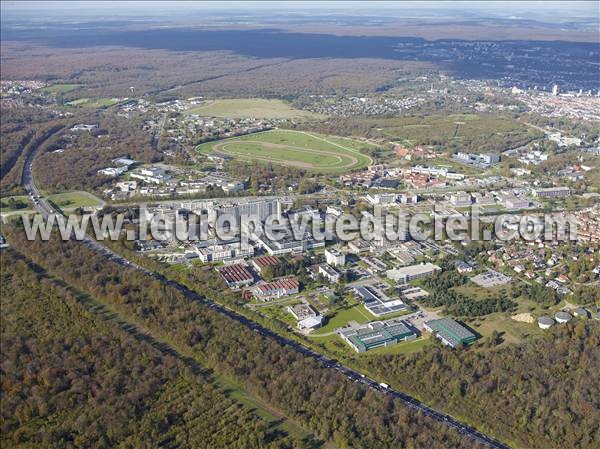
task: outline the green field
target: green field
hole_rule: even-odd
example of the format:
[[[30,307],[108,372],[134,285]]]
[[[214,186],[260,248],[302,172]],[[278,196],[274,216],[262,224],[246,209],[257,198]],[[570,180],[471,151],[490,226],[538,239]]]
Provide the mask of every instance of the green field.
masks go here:
[[[67,83],[63,84],[53,84],[42,89],[45,92],[52,94],[66,93],[74,90],[82,86],[82,84],[70,84]]]
[[[275,99],[231,99],[215,100],[205,105],[203,105],[184,111],[188,114],[196,114],[204,116],[231,118],[281,118],[285,119],[296,118],[319,118],[323,117],[318,114],[293,108],[284,101]]]
[[[56,194],[48,196],[47,199],[55,204],[62,209],[74,209],[80,207],[100,207],[104,204],[102,200],[87,192],[81,191]]]
[[[285,130],[273,130],[202,144],[197,147],[197,151],[202,154],[207,154],[212,152],[221,153],[242,160],[267,162],[309,170],[322,173],[340,173],[367,167],[373,162],[370,157],[360,152],[360,148],[371,148],[370,144],[335,137],[323,136],[313,133]]]
[[[119,103],[122,99],[114,98],[79,98],[81,99],[74,100],[67,103],[68,106],[78,107],[93,108],[101,108],[111,106]]]

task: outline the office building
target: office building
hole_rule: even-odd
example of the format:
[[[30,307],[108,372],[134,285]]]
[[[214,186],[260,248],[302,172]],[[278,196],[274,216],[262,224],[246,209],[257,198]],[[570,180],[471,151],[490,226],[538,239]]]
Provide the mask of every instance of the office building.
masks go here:
[[[550,188],[537,189],[533,191],[533,196],[541,198],[563,197],[570,196],[571,192],[569,187],[552,187]]]
[[[328,265],[335,266],[344,266],[346,261],[345,260],[345,256],[346,255],[335,249],[326,249],[324,252],[326,261]]]
[[[242,243],[231,243],[229,244],[221,244],[204,247],[196,247],[196,251],[200,260],[204,263],[218,262],[254,256],[254,247],[248,244]]]
[[[340,273],[330,266],[326,264],[320,264],[318,268],[318,273],[325,278],[331,283],[334,284],[339,282],[340,278]]]

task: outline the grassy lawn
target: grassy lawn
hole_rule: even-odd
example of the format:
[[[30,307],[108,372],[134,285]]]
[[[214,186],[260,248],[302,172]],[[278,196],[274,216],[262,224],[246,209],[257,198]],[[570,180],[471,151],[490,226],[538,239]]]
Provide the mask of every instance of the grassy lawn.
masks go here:
[[[464,322],[483,337],[482,342],[495,331],[502,333],[502,337],[504,340],[504,344],[511,343],[518,343],[531,336],[538,335],[543,332],[538,326],[536,322],[530,323],[521,322],[513,320],[508,314],[498,312],[483,317],[467,320]]]
[[[326,139],[331,142],[343,146],[351,148],[359,152],[362,149],[375,149],[379,147],[374,144],[368,142],[364,142],[359,140],[355,140],[350,138],[338,136],[327,136]]]
[[[467,282],[469,283],[459,286],[453,287],[452,290],[465,296],[469,298],[479,300],[500,295],[504,291],[510,295],[511,288],[509,283],[503,286],[498,286],[487,288],[481,287],[472,282]]]
[[[42,91],[53,94],[66,93],[74,90],[82,86],[82,84],[73,84],[66,83],[62,84],[53,84],[42,89]]]
[[[188,114],[197,114],[203,116],[221,117],[230,118],[281,118],[285,119],[294,118],[322,118],[323,116],[314,113],[293,108],[284,101],[276,99],[263,99],[254,98],[250,99],[231,99],[215,100],[203,105],[184,111]]]
[[[425,335],[425,336],[412,340],[397,343],[397,344],[385,347],[382,347],[370,350],[360,356],[369,357],[377,357],[383,355],[403,354],[407,354],[419,351],[431,343],[430,340],[429,335]]]
[[[340,156],[320,154],[321,153],[312,153],[300,150],[296,150],[289,148],[269,148],[260,143],[232,142],[234,143],[225,144],[219,148],[225,151],[229,154],[236,155],[243,157],[254,158],[252,157],[266,158],[274,162],[278,162],[282,164],[290,162],[298,162],[314,166],[320,166],[337,165],[343,162],[350,163],[352,162]]]
[[[239,159],[253,161],[260,161],[301,168],[322,173],[339,173],[366,167],[372,162],[370,157],[360,152],[361,148],[368,148],[368,144],[347,139],[343,139],[310,133],[286,130],[273,130],[202,144],[197,147],[197,151],[201,154],[208,154],[212,152],[224,153]]]
[[[271,306],[267,307],[262,307],[258,310],[262,313],[271,317],[277,319],[286,323],[293,327],[297,326],[296,325],[296,320],[287,309],[290,305],[300,303],[300,300],[292,301],[281,304],[275,304]]]
[[[26,195],[22,196],[14,196],[2,198],[0,200],[0,212],[4,213],[9,212],[31,210],[31,203]]]
[[[62,209],[72,209],[80,207],[100,207],[103,205],[103,201],[88,192],[80,191],[73,191],[75,192],[70,192],[51,195],[47,198]]]
[[[451,120],[458,121],[475,121],[480,119],[479,115],[473,114],[452,114],[447,117]]]
[[[338,328],[346,326],[351,321],[355,321],[362,324],[373,320],[371,314],[359,303],[348,308],[340,309],[336,311],[335,315],[329,318],[325,326],[315,331],[313,334],[317,335],[331,332]]]

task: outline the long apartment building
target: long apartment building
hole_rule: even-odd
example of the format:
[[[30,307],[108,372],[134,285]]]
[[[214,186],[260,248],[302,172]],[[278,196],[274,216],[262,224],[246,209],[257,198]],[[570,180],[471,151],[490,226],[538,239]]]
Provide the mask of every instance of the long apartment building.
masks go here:
[[[536,189],[532,192],[535,197],[546,198],[559,197],[563,197],[570,196],[571,192],[570,188],[565,186],[566,187],[556,187]]]
[[[265,283],[260,283],[253,287],[252,291],[256,298],[266,301],[285,296],[291,295],[299,292],[300,283],[296,277],[289,277]]]

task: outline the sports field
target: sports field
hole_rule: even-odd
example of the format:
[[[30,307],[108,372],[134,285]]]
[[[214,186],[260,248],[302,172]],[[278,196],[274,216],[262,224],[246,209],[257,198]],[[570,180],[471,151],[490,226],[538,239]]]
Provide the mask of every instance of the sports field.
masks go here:
[[[214,100],[206,104],[185,111],[186,114],[197,114],[203,116],[231,118],[280,118],[284,119],[297,118],[318,118],[323,116],[306,111],[294,108],[282,100],[274,99],[262,99],[254,98],[252,99],[230,99]]]
[[[53,84],[41,89],[44,91],[48,93],[55,94],[66,93],[74,90],[82,86],[82,84]]]
[[[360,152],[360,148],[371,148],[370,144],[337,137],[332,137],[299,131],[283,130],[272,130],[203,144],[197,147],[198,152],[205,154],[211,153],[224,154],[241,160],[269,162],[287,166],[300,168],[321,173],[341,173],[366,167],[374,162],[370,157]]]

